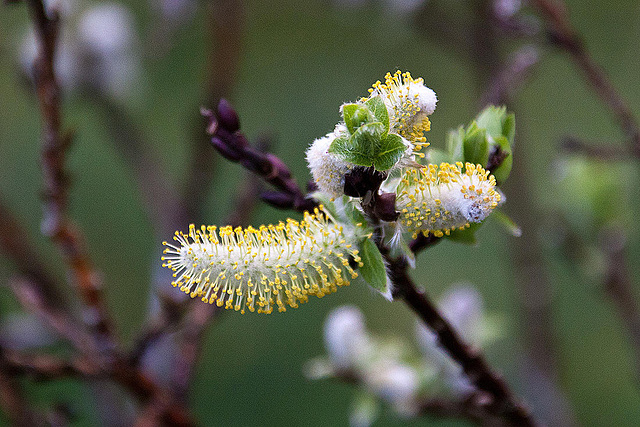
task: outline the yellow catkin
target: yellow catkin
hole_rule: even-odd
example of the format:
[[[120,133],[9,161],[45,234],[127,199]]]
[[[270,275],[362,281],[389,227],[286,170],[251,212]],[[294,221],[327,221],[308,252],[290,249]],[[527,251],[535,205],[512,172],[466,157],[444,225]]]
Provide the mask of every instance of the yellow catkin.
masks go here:
[[[386,74],[384,83],[377,81],[369,91],[372,96],[382,96],[390,115],[390,124],[393,130],[398,133],[413,144],[415,153],[424,158],[424,153],[418,153],[428,145],[424,132],[430,131],[431,125],[428,115],[434,111],[436,100],[435,93],[425,86],[422,78],[413,79],[409,72],[396,71],[392,76],[391,72]]]
[[[406,230],[412,233],[415,238],[420,232],[426,235],[430,233],[438,237],[449,235],[452,231],[469,227],[471,223],[482,222],[498,205],[502,196],[495,189],[495,178],[480,165],[459,162],[454,165],[447,163],[436,165],[431,164],[421,169],[411,169],[406,171],[397,189],[397,207],[400,212],[399,221]]]
[[[243,313],[247,310],[260,313],[270,313],[277,307],[278,311],[286,311],[286,305],[295,308],[301,303],[307,302],[310,295],[320,297],[336,291],[337,287],[346,285],[357,276],[349,261],[361,266],[352,232],[348,237],[340,225],[331,222],[317,208],[313,214],[305,212],[302,222],[289,219],[276,225],[242,228],[203,226],[199,229],[191,225],[188,233],[175,232],[176,245],[164,242],[163,266],[173,269],[175,280],[171,283],[193,298],[198,297],[207,302]]]

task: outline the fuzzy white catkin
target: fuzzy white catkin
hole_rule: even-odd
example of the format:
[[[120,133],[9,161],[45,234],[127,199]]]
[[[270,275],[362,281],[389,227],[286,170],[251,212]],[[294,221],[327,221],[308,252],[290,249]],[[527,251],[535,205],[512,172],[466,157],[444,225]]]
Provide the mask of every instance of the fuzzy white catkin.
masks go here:
[[[80,18],[78,25],[78,35],[89,48],[103,55],[115,54],[119,54],[122,50],[126,50],[135,38],[134,24],[132,16],[128,9],[121,5],[114,3],[104,3],[93,7],[84,12]]]
[[[446,163],[435,165],[431,164],[419,170],[415,169],[407,170],[397,188],[397,208],[400,212],[399,223],[415,237],[420,233],[433,234],[437,237],[448,235],[453,231],[469,227],[471,223],[480,223],[497,207],[502,197],[496,189],[495,177],[479,165],[458,162],[454,165]]]
[[[328,194],[332,197],[338,197],[344,194],[344,176],[354,165],[344,161],[337,156],[328,152],[331,143],[339,136],[346,133],[346,126],[339,124],[334,131],[321,138],[316,139],[306,152],[306,159],[314,180],[320,190]]]
[[[363,314],[355,306],[343,306],[335,309],[329,314],[324,323],[324,335],[325,345],[331,361],[334,366],[339,369],[347,369],[352,367],[360,361],[368,351],[371,345],[370,340],[365,326]]]
[[[375,83],[370,90],[371,96],[380,96],[384,102],[389,114],[391,129],[411,142],[417,152],[428,145],[423,133],[430,130],[430,122],[428,116],[432,114],[436,108],[437,98],[435,92],[426,86],[422,78],[413,79],[409,72],[396,71],[393,75],[389,73],[385,76],[384,83],[379,81]]]

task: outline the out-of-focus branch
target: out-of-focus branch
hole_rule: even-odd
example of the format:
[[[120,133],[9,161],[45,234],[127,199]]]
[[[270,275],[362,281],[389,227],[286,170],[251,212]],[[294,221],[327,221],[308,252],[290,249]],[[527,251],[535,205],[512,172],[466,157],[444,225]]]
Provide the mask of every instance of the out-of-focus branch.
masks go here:
[[[624,145],[618,144],[591,144],[573,136],[567,136],[562,139],[560,143],[560,148],[569,153],[583,154],[591,158],[604,161],[621,161],[628,160],[633,154]]]
[[[71,277],[78,289],[85,306],[84,317],[91,328],[102,350],[110,351],[115,347],[113,327],[102,295],[100,275],[94,268],[84,244],[81,232],[68,216],[67,210],[68,198],[68,178],[65,166],[65,156],[71,141],[71,136],[62,134],[61,123],[60,92],[54,69],[54,63],[59,21],[55,10],[46,11],[41,0],[28,0],[28,5],[35,30],[38,47],[38,54],[34,64],[34,73],[43,126],[42,136],[43,142],[41,158],[44,184],[44,197],[42,229],[44,233],[50,237],[64,257]]]
[[[0,201],[0,248],[15,265],[22,275],[26,276],[37,288],[39,293],[48,305],[57,309],[65,309],[66,307],[64,296],[56,280],[51,276],[36,250],[29,243],[26,232],[18,220],[8,208]]]
[[[640,127],[630,108],[614,87],[604,71],[595,61],[585,47],[581,38],[569,21],[566,4],[560,0],[531,0],[531,4],[540,12],[541,17],[545,20],[551,43],[567,52],[578,67],[583,73],[585,78],[600,98],[608,107],[619,123],[628,141],[631,151],[635,156],[640,157]]]
[[[481,425],[492,426],[500,426],[506,424],[499,418],[497,418],[488,413],[486,406],[490,402],[483,393],[473,392],[465,396],[445,398],[419,397],[414,403],[417,408],[416,416],[427,416],[465,419]],[[337,379],[345,383],[352,384],[362,387],[366,387],[365,382],[356,371],[347,369],[334,372],[332,377]]]
[[[179,355],[176,365],[172,374],[172,390],[175,396],[179,401],[186,402],[196,363],[200,354],[206,329],[213,317],[220,312],[220,308],[214,305],[207,304],[197,301],[192,306],[185,318],[185,326],[180,334]]]
[[[52,380],[70,377],[79,377],[84,379],[93,378],[104,376],[105,372],[87,358],[80,358],[69,361],[63,360],[47,354],[39,354],[35,355],[6,350],[4,352],[6,370],[12,375],[26,375],[37,381]]]
[[[91,336],[71,318],[64,312],[58,308],[49,304],[40,291],[41,287],[35,281],[25,277],[10,280],[9,285],[23,307],[28,311],[33,313],[41,319],[53,329],[57,334],[71,343],[80,351],[87,354],[94,354],[96,350],[93,337]]]
[[[207,13],[207,28],[209,32],[208,42],[209,46],[207,61],[208,76],[205,85],[205,95],[202,101],[203,105],[216,105],[221,98],[230,96],[238,71],[242,50],[245,11],[241,0],[215,0],[206,3]],[[202,133],[203,123],[199,120],[195,126],[189,172],[183,194],[183,200],[182,204],[190,221],[201,221],[206,196],[214,175],[215,153],[211,150],[202,150],[203,143],[207,141],[207,136]]]
[[[0,407],[9,419],[13,426],[30,426],[39,425],[43,422],[32,410],[24,395],[17,378],[13,375],[10,364],[6,358],[6,352],[0,344]]]
[[[147,349],[153,345],[158,339],[167,334],[172,332],[178,325],[186,309],[185,304],[178,302],[167,296],[160,294],[159,296],[161,307],[157,315],[144,326],[141,333],[136,339],[129,354],[129,363],[134,366],[137,366]]]
[[[521,48],[513,54],[491,78],[484,93],[481,98],[481,106],[492,105],[500,105],[508,102],[513,92],[519,89],[531,74],[533,67],[539,62],[539,53],[537,48],[533,46],[528,45]]]
[[[621,230],[615,229],[602,230],[600,241],[600,246],[606,257],[607,267],[603,284],[606,293],[616,308],[631,338],[634,354],[636,373],[636,380],[640,382],[640,311],[637,302],[637,297],[633,290],[633,285],[627,263],[626,244],[626,236]]]
[[[479,425],[496,427],[506,425],[500,418],[497,418],[488,413],[485,406],[488,402],[481,393],[474,393],[469,396],[462,398],[443,399],[435,398],[425,399],[419,402],[419,414],[440,417],[465,419]]]

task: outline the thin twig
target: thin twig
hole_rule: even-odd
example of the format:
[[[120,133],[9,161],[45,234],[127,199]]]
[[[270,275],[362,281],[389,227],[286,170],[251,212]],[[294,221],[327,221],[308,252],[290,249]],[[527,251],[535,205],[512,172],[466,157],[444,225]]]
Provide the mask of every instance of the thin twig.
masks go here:
[[[48,305],[57,309],[66,310],[66,301],[59,284],[56,279],[52,277],[35,248],[30,244],[26,231],[18,220],[10,210],[0,201],[0,248],[15,265],[20,273],[28,278],[38,289],[38,291]]]
[[[469,397],[445,399],[441,398],[432,398],[424,399],[418,403],[419,409],[419,414],[438,417],[465,419],[479,425],[496,427],[507,424],[499,418],[494,417],[487,413],[486,407],[487,401],[481,393],[472,393]]]
[[[6,351],[0,345],[0,407],[14,426],[25,426],[23,427],[38,425],[42,423],[37,414],[32,411],[32,407],[28,402],[21,388],[17,378],[13,374],[11,367],[6,358]]]
[[[267,202],[280,209],[292,209],[299,212],[310,211],[317,206],[317,202],[311,198],[301,190],[285,163],[272,153],[265,152],[250,145],[245,135],[239,131],[239,122],[238,115],[228,101],[222,99],[218,104],[215,113],[209,110],[203,109],[202,113],[208,120],[207,132],[211,135],[211,143],[223,157],[231,161],[240,163],[243,167],[259,176],[266,182],[276,188],[277,198],[262,198]]]
[[[426,325],[430,327],[438,338],[438,342],[454,361],[460,365],[468,379],[481,391],[486,392],[491,400],[487,405],[488,411],[492,414],[503,418],[515,426],[531,426],[538,425],[527,408],[517,399],[504,380],[492,370],[485,358],[479,349],[470,346],[462,341],[457,333],[444,318],[423,292],[419,291],[407,273],[407,267],[405,263],[399,260],[395,260],[387,258],[389,272],[393,282],[396,296],[401,298],[416,312]]]
[[[569,21],[566,4],[560,0],[531,0],[531,4],[538,10],[548,26],[549,38],[552,43],[567,52],[575,63],[582,71],[585,78],[600,98],[608,107],[619,123],[627,139],[631,150],[635,156],[640,157],[640,127],[634,115],[626,102],[611,83],[605,72],[595,61],[585,47],[583,41]]]
[[[464,419],[479,424],[497,426],[505,424],[500,419],[492,416],[487,411],[486,405],[490,402],[483,393],[473,392],[465,396],[454,396],[447,398],[418,397],[413,401],[411,406],[415,406],[417,414],[421,416],[427,416],[453,418]],[[362,387],[367,387],[366,382],[357,370],[347,369],[341,369],[333,373],[332,377],[339,380],[344,383],[356,385]]]
[[[521,48],[508,59],[497,73],[494,73],[489,82],[485,91],[481,97],[481,106],[490,105],[500,105],[508,102],[513,92],[519,89],[531,74],[533,67],[539,62],[539,53],[537,47],[528,45]]]
[[[591,144],[573,136],[567,136],[562,139],[560,143],[560,149],[569,153],[582,154],[594,159],[604,161],[621,161],[628,160],[633,155],[626,146],[619,143],[612,144],[610,143]]]
[[[88,358],[79,358],[74,360],[68,361],[46,354],[39,354],[33,355],[5,349],[4,353],[6,370],[13,375],[25,375],[30,377],[37,381],[52,380],[71,377],[77,377],[85,379],[103,377],[105,376],[105,372]]]
[[[601,232],[600,241],[600,246],[606,257],[607,267],[603,283],[604,289],[616,308],[622,321],[626,328],[631,339],[634,355],[636,374],[636,380],[640,382],[640,311],[627,263],[627,239],[623,231],[618,229],[606,229]]]
[[[18,277],[9,281],[9,285],[18,300],[27,311],[36,315],[52,328],[59,336],[73,344],[75,348],[83,353],[95,355],[96,351],[93,337],[89,335],[85,329],[78,325],[78,323],[65,312],[56,307],[49,304],[47,300],[40,291],[41,287],[32,279],[25,277]]]
[[[133,366],[137,366],[147,350],[157,342],[162,337],[172,332],[178,325],[186,309],[185,304],[177,302],[167,296],[160,294],[159,296],[161,307],[158,311],[157,316],[150,320],[142,327],[142,331],[135,340],[128,357],[129,363]]]
[[[94,268],[83,242],[83,237],[79,229],[70,219],[67,212],[68,198],[68,178],[65,166],[65,154],[70,144],[71,136],[62,134],[61,123],[60,92],[54,70],[54,63],[59,23],[55,10],[46,11],[41,0],[28,0],[28,4],[38,43],[38,54],[34,64],[34,72],[37,92],[43,124],[43,142],[41,158],[44,184],[44,196],[42,228],[44,233],[50,237],[64,257],[73,280],[85,305],[84,317],[91,327],[102,350],[111,351],[115,347],[113,327],[102,295],[100,275]],[[49,18],[48,13],[54,16]]]

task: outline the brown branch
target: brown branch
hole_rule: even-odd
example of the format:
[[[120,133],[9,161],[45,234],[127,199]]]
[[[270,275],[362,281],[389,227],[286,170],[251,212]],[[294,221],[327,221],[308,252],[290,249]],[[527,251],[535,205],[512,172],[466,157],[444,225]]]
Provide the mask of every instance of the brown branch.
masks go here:
[[[430,398],[424,399],[418,403],[420,415],[425,415],[450,418],[465,419],[480,425],[496,427],[505,425],[504,421],[487,413],[486,406],[489,402],[482,393],[473,393],[468,397],[447,399],[437,398]]]
[[[490,401],[486,406],[488,411],[493,415],[503,418],[514,426],[529,426],[538,425],[527,408],[515,396],[501,376],[493,371],[479,349],[470,346],[462,341],[460,337],[439,312],[435,306],[422,291],[418,290],[407,272],[407,267],[405,263],[399,260],[392,260],[387,258],[389,272],[394,286],[395,296],[402,298],[410,307],[438,337],[438,342],[454,361],[460,365],[468,379],[481,391],[486,392]]]
[[[500,105],[509,102],[511,96],[513,92],[520,88],[530,75],[534,66],[539,62],[539,52],[534,46],[524,46],[512,55],[502,66],[502,68],[492,75],[485,91],[481,97],[480,106],[492,105]]]
[[[466,396],[446,398],[420,397],[416,398],[414,403],[417,408],[417,416],[427,416],[453,418],[464,419],[478,424],[495,426],[499,426],[505,424],[498,418],[494,417],[487,412],[486,406],[490,402],[483,393],[474,392]],[[348,369],[343,369],[333,373],[332,377],[346,383],[362,387],[366,387],[365,382],[362,377],[356,370]]]
[[[628,141],[631,151],[635,156],[640,157],[640,127],[631,110],[610,81],[604,70],[596,63],[586,48],[581,38],[569,21],[566,4],[560,0],[531,0],[531,4],[538,10],[548,26],[549,36],[551,43],[567,52],[578,67],[583,73],[585,78],[602,101],[610,110],[619,123]]]
[[[186,402],[196,363],[200,355],[203,343],[204,334],[212,318],[216,315],[220,313],[221,309],[215,305],[212,305],[199,302],[195,302],[191,307],[188,314],[185,319],[185,327],[183,328],[179,338],[179,356],[173,369],[171,387],[175,397],[180,401]]]
[[[57,307],[50,305],[48,301],[40,291],[41,287],[34,281],[28,278],[23,277],[21,278],[15,278],[9,281],[9,285],[18,300],[27,311],[36,315],[52,328],[58,335],[73,344],[75,348],[86,354],[95,354],[96,352],[94,339],[72,318],[68,314]]]
[[[122,361],[119,363],[115,363],[111,374],[114,379],[136,396],[143,405],[147,405],[153,402],[160,402],[162,406],[162,410],[161,419],[165,425],[176,426],[191,426],[195,425],[187,410],[182,404],[173,401],[172,393],[153,382],[148,377],[138,370],[129,366],[126,362]]]
[[[600,161],[622,161],[627,160],[634,154],[625,147],[620,144],[591,144],[573,136],[567,136],[562,139],[560,145],[561,150],[569,153],[582,154]]]
[[[636,374],[636,380],[640,381],[640,312],[627,263],[627,239],[623,231],[618,229],[606,229],[601,232],[600,241],[600,246],[606,257],[607,267],[603,283],[604,289],[617,310],[621,319],[625,326],[631,339],[634,355]]]
[[[21,388],[17,378],[11,373],[11,367],[6,358],[6,351],[0,345],[0,407],[9,419],[12,425],[17,426],[28,426],[41,425],[42,421],[32,410]]]
[[[61,128],[60,92],[54,69],[54,62],[59,22],[56,11],[46,11],[41,0],[28,0],[28,4],[38,43],[38,54],[34,64],[34,73],[43,126],[43,143],[41,156],[44,186],[44,196],[42,230],[52,239],[65,259],[67,267],[85,305],[84,317],[90,326],[102,350],[111,351],[115,346],[113,329],[102,294],[100,276],[94,268],[83,242],[83,238],[80,231],[70,219],[67,212],[68,198],[68,178],[65,166],[65,156],[71,140],[71,135],[63,135]],[[48,18],[48,13],[54,14],[52,18]]]
[[[0,201],[0,248],[15,265],[20,273],[28,278],[34,285],[44,301],[50,306],[57,309],[66,309],[65,298],[61,290],[57,281],[51,276],[36,250],[30,245],[26,231],[18,220],[8,208]]]
[[[170,333],[175,329],[182,318],[186,308],[184,303],[177,302],[173,299],[160,293],[159,297],[161,306],[156,317],[149,321],[142,327],[142,331],[135,340],[128,357],[129,363],[133,366],[137,366],[148,349],[153,345],[162,337]]]
[[[77,377],[85,379],[92,378],[105,377],[105,372],[88,358],[79,358],[69,361],[64,360],[47,354],[38,354],[34,355],[15,351],[5,350],[4,353],[6,371],[13,376],[18,375],[25,375],[37,381],[52,380],[71,377]]]

